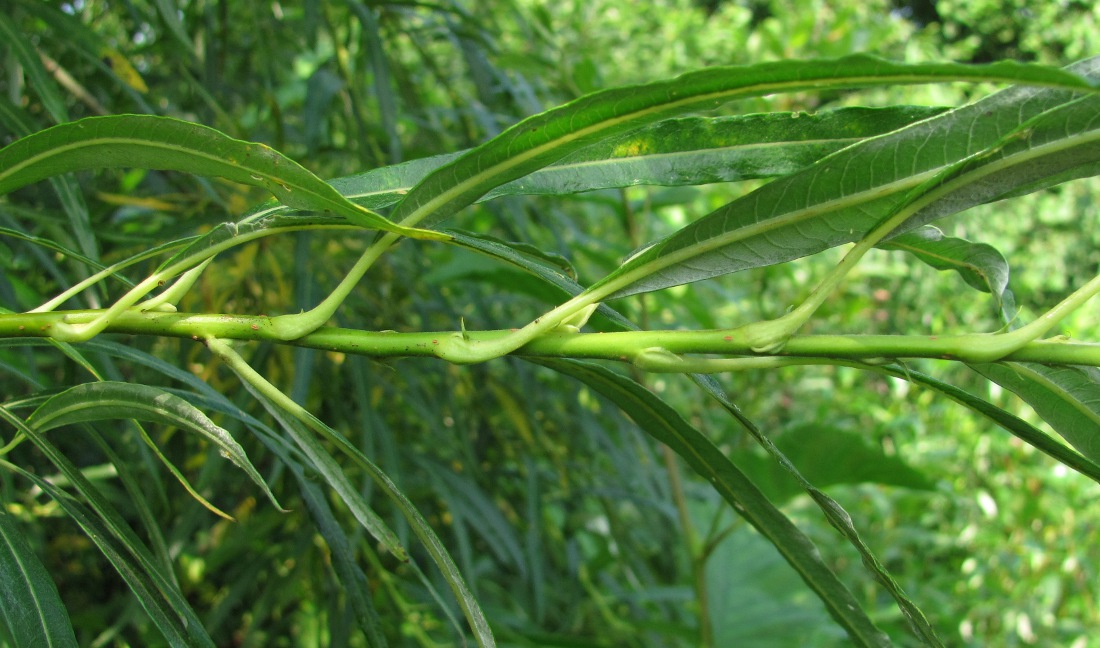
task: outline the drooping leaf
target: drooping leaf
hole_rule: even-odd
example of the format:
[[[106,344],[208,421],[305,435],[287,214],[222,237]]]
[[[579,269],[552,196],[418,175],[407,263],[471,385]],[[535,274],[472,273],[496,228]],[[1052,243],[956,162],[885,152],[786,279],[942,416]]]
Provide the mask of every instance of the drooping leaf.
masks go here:
[[[225,430],[217,425],[191,404],[179,397],[152,386],[108,381],[102,381],[75,386],[53,397],[36,410],[27,420],[28,424],[42,432],[66,425],[110,419],[134,419],[174,426],[199,434],[218,447],[222,455],[240,468],[264,493],[276,508],[282,510],[275,497],[248,458],[242,446]]]
[[[853,644],[864,646],[884,646],[890,644],[889,638],[876,628],[859,603],[824,563],[812,541],[766,498],[747,476],[706,437],[654,394],[635,382],[597,365],[573,360],[531,359],[535,362],[581,381],[616,404],[650,435],[670,447],[717,490],[733,508],[771,542],[823,602],[831,615],[848,632]]]
[[[943,646],[934,629],[923,613],[901,588],[859,535],[849,515],[840,504],[826,494],[816,485],[810,482],[778,446],[749,419],[741,411],[718,386],[712,376],[697,374],[691,378],[723,407],[730,415],[742,425],[784,472],[796,482],[802,491],[809,495],[833,527],[838,530],[858,553],[864,565],[895,601],[916,636],[925,646]],[[814,462],[820,461],[821,457],[813,457]]]
[[[1048,366],[1030,363],[970,364],[973,370],[1014,393],[1031,406],[1050,426],[1083,455],[1094,462],[1100,463],[1100,368],[1079,366]]]
[[[711,109],[734,99],[784,92],[954,81],[986,81],[1031,84],[1089,91],[1094,85],[1068,71],[1006,62],[985,66],[953,64],[898,64],[868,56],[860,55],[831,60],[811,61],[784,61],[745,66],[713,67],[667,81],[597,92],[525,120],[423,179],[398,205],[391,218],[399,223],[434,225],[470,204],[495,187],[535,171],[597,141],[634,130],[654,121],[686,112]]]
[[[859,239],[905,201],[919,198],[908,194],[925,183],[949,173],[936,188],[941,191],[905,222],[908,229],[979,203],[997,199],[1032,177],[1056,176],[1068,167],[1089,165],[1100,149],[1093,142],[1098,130],[1082,116],[1089,111],[1065,91],[1013,87],[975,103],[862,142],[827,157],[802,172],[781,178],[707,215],[638,254],[591,289],[596,294],[616,297],[668,287],[749,268],[786,261]],[[1037,140],[1021,137],[1019,142],[1001,141],[1026,123],[1035,130]],[[1100,75],[1099,57],[1073,67],[1082,74]],[[994,145],[1001,148],[985,157],[978,156]],[[1088,96],[1080,102],[1098,101]],[[892,161],[907,160],[903,166]]]
[[[301,166],[265,145],[234,139],[212,128],[172,118],[144,115],[116,115],[88,118],[56,126],[20,139],[0,150],[0,195],[37,181],[69,171],[130,167],[177,171],[224,178],[268,190],[287,206],[299,209],[341,214],[360,227],[392,231],[411,236],[440,240],[445,238],[437,234],[397,226],[378,214],[350,202],[331,186]]]
[[[399,510],[429,553],[452,590],[480,646],[484,648],[492,648],[496,643],[486,617],[443,544],[420,512],[384,472],[343,436],[279,391],[221,340],[207,340],[208,346],[231,366],[250,392],[292,437],[314,466],[350,506],[356,505],[356,500],[366,501],[357,490],[351,489],[347,477],[332,457],[310,433],[315,433],[334,445],[366,473]],[[391,543],[386,547],[402,560],[408,560],[408,555],[398,542],[395,536],[376,515],[376,522],[367,530],[373,533],[384,531]]]
[[[993,246],[954,237],[945,237],[940,230],[932,226],[924,226],[895,237],[879,245],[881,249],[905,251],[937,270],[952,270],[958,272],[967,284],[974,288],[992,294],[999,300],[1008,287],[1009,268],[1004,256]]]
[[[0,508],[0,580],[4,585],[0,589],[0,615],[16,645],[58,648],[78,645],[69,616],[52,579],[15,522],[9,514]]]

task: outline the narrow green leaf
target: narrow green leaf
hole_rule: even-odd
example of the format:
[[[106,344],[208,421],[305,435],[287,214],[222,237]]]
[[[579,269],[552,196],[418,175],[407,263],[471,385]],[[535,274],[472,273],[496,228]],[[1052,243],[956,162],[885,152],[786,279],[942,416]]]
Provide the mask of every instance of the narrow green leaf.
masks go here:
[[[265,145],[234,139],[212,128],[171,118],[146,115],[117,115],[102,117],[91,117],[47,129],[16,141],[0,150],[0,196],[28,184],[69,171],[127,167],[178,171],[223,178],[268,190],[289,207],[343,215],[356,225],[367,228],[388,230],[415,237],[444,240],[442,235],[398,226],[376,213],[348,201],[332,187],[301,166]]]
[[[55,122],[60,123],[67,122],[69,119],[64,100],[56,84],[49,76],[37,51],[23,32],[13,23],[9,12],[0,12],[0,36],[9,47],[30,81],[31,85],[39,96],[46,110]],[[0,163],[0,169],[4,165]]]
[[[734,509],[768,539],[820,598],[832,616],[848,633],[853,643],[862,646],[886,646],[891,642],[870,620],[859,603],[822,560],[813,542],[764,496],[751,480],[704,435],[656,396],[637,383],[597,365],[571,360],[528,359],[583,382],[613,402],[632,418],[641,428],[657,440],[668,445],[713,486]]]
[[[946,108],[915,106],[897,106],[888,108],[845,108],[811,114],[797,113],[771,113],[724,117],[691,117],[668,119],[578,150],[555,163],[490,191],[483,199],[516,194],[560,194],[639,185],[683,186],[782,176],[798,171],[826,156],[863,139],[892,131],[945,112]]]
[[[61,600],[55,584],[11,516],[0,508],[0,584],[0,614],[16,645],[25,646],[61,647],[78,646],[69,616]]]
[[[535,171],[597,141],[633,130],[656,120],[687,112],[711,109],[731,100],[775,93],[937,82],[974,81],[1021,83],[1090,91],[1095,85],[1070,72],[1054,68],[1006,62],[983,66],[947,63],[906,65],[860,55],[838,59],[814,61],[783,61],[753,65],[708,68],[667,81],[598,92],[524,120],[459,159],[433,172],[413,189],[397,207],[391,218],[404,224],[430,226],[451,216],[495,187]]]
[[[104,381],[78,385],[58,394],[39,407],[28,419],[27,424],[42,432],[66,425],[104,420],[133,419],[175,426],[200,435],[218,447],[222,455],[240,468],[264,493],[277,509],[284,510],[248,458],[242,446],[225,430],[217,425],[191,404],[179,397],[152,386],[117,382]]]
[[[1100,463],[1100,368],[1079,366],[1048,366],[1029,363],[971,364],[973,370],[1014,393],[1035,409],[1039,416],[1083,455],[1094,462]]]
[[[935,390],[990,420],[1015,436],[1070,468],[1095,481],[1100,484],[1100,464],[1082,455],[1019,418],[964,390],[924,374],[900,365],[872,365],[852,364],[851,366],[902,379]],[[971,365],[974,369],[992,367],[998,365]]]
[[[144,545],[118,512],[72,462],[40,433],[0,405],[0,417],[26,436],[61,472],[92,507],[94,515],[74,498],[43,479],[12,464],[7,466],[32,481],[59,504],[85,531],[114,566],[171,645],[186,648],[214,645],[195,613],[174,582],[164,576]]]
[[[1087,112],[1069,92],[1018,87],[1005,90],[980,101],[881,136],[875,137],[833,154],[801,172],[777,180],[705,216],[640,253],[593,287],[592,292],[618,297],[686,283],[749,268],[783,262],[861,238],[893,210],[918,197],[908,193],[945,173],[935,188],[941,191],[906,222],[908,229],[979,203],[997,199],[1028,178],[1054,176],[1068,167],[1085,165],[1100,152],[1094,141],[1098,129],[1077,113]],[[1027,124],[1036,129],[1037,140],[1022,137],[1016,142],[1004,142],[1005,135]],[[1100,56],[1073,67],[1076,72],[1100,75]],[[995,145],[1002,150],[985,157],[977,157]],[[906,160],[906,165],[896,165],[894,160]],[[1028,121],[1046,115],[1034,125]],[[975,163],[961,164],[972,157]]]
[[[858,552],[864,565],[894,599],[916,636],[924,645],[935,646],[943,645],[923,613],[905,593],[858,534],[848,513],[834,500],[809,481],[777,446],[774,442],[750,421],[718,386],[712,376],[692,375],[693,380],[709,394],[740,423],[788,475],[794,479],[802,490],[807,493],[829,521]],[[815,457],[813,461],[820,461],[822,457]]]

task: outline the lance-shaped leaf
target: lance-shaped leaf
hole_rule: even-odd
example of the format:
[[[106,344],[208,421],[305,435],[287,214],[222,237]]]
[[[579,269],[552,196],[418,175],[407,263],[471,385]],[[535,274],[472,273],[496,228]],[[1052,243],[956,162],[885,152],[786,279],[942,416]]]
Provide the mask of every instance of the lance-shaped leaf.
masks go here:
[[[858,368],[895,377],[935,390],[988,419],[1032,446],[1065,465],[1100,484],[1100,464],[1081,454],[1012,414],[962,389],[901,365],[853,365]],[[981,373],[988,368],[1002,366],[991,364],[970,365]],[[1083,400],[1088,398],[1083,390],[1080,394]],[[1012,367],[1020,366],[1013,362]]]
[[[397,226],[378,214],[347,200],[334,188],[300,165],[265,145],[234,139],[212,128],[171,118],[146,115],[115,115],[89,118],[52,127],[16,141],[0,150],[0,196],[37,181],[71,171],[127,167],[177,171],[222,178],[268,190],[282,202],[293,208],[341,214],[360,227],[392,231],[414,237],[444,240],[439,234]]]
[[[720,117],[691,117],[668,119],[582,148],[553,164],[491,190],[477,201],[509,195],[561,194],[640,185],[682,186],[780,176],[800,170],[825,156],[867,137],[883,134],[944,112],[945,108],[917,106],[896,106],[887,108],[844,108],[812,114],[774,113]],[[356,203],[377,210],[396,203],[427,175],[469,152],[465,151],[397,164],[329,181],[339,192]]]
[[[1094,462],[1100,463],[1100,370],[1094,367],[1072,366],[1047,366],[1029,363],[971,364],[973,370],[1014,393],[1031,406],[1050,426],[1083,455]]]
[[[886,646],[891,642],[869,619],[858,602],[823,561],[813,542],[764,496],[748,477],[705,436],[659,398],[637,383],[600,366],[573,360],[531,359],[535,363],[544,365],[583,382],[616,404],[646,432],[675,451],[696,471],[708,481],[731,506],[769,540],[821,599],[832,616],[848,632],[853,644],[863,646]]]
[[[27,646],[42,646],[47,648],[76,647],[77,643],[70,619],[53,581],[17,525],[10,515],[0,509],[0,580],[4,585],[0,590],[0,615],[16,645]]]
[[[887,108],[845,108],[812,114],[794,113],[771,113],[724,117],[687,117],[664,120],[637,130],[586,147],[547,167],[493,189],[483,199],[516,194],[557,194],[640,185],[680,186],[776,177],[795,172],[832,153],[866,138],[886,133],[944,112],[946,108],[915,106],[898,106]]]
[[[826,518],[845,538],[858,553],[864,565],[894,599],[915,634],[925,646],[943,646],[933,628],[923,613],[901,588],[884,566],[860,537],[849,515],[841,505],[809,481],[767,435],[762,432],[727,396],[711,375],[691,375],[694,382],[719,403],[753,437],[784,472],[796,481],[799,487],[814,501]]]
[[[242,446],[225,430],[217,425],[191,404],[179,397],[152,386],[107,381],[77,385],[52,397],[36,410],[26,422],[41,433],[65,425],[115,419],[133,419],[175,426],[202,436],[218,447],[221,454],[243,470],[277,508],[281,509],[275,497],[248,458]]]
[[[1000,198],[1027,182],[1036,187],[1071,168],[1090,166],[1100,154],[1096,141],[1100,126],[1088,120],[1096,111],[1096,95],[1077,100],[1072,92],[1018,87],[1005,90],[976,103],[860,143],[825,158],[804,171],[777,180],[705,216],[641,252],[592,288],[595,293],[617,297],[678,285],[744,269],[784,262],[861,238],[887,215],[907,201],[913,201],[915,213],[904,224],[909,229],[977,204]],[[1100,75],[1100,57],[1074,66],[1081,74]],[[907,194],[917,188],[938,191],[927,200]],[[1005,133],[1024,133],[1016,142],[1005,140]],[[921,186],[938,178],[936,187]],[[999,150],[980,157],[993,146]]]
[[[1008,262],[995,247],[982,243],[976,243],[956,237],[946,237],[939,229],[932,226],[924,226],[895,237],[878,246],[882,249],[904,251],[914,255],[918,259],[937,270],[956,271],[969,286],[1000,298],[1007,288],[1009,276]]]
[[[811,61],[784,61],[745,66],[715,67],[691,73],[668,81],[597,92],[525,120],[425,178],[399,204],[391,218],[408,226],[422,223],[428,226],[443,220],[497,186],[535,171],[601,139],[625,133],[660,119],[687,112],[712,109],[730,100],[782,92],[954,81],[983,81],[1031,84],[1083,90],[1091,89],[1093,84],[1072,73],[1054,68],[1009,63],[975,66],[949,63],[906,65],[862,55],[831,60]]]

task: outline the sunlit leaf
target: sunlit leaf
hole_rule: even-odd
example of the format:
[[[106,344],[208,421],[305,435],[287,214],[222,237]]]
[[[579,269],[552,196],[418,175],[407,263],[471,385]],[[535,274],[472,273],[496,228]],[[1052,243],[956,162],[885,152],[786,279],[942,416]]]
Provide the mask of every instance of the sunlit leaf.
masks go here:
[[[478,199],[493,188],[535,171],[599,140],[625,133],[660,119],[691,111],[711,109],[731,100],[781,92],[956,81],[983,81],[1025,83],[1069,89],[1090,89],[1093,84],[1069,72],[1052,68],[1005,62],[984,66],[953,64],[901,64],[861,55],[832,60],[810,61],[783,61],[746,66],[714,67],[684,75],[673,80],[597,92],[525,120],[425,178],[398,205],[391,218],[399,223],[434,225]]]

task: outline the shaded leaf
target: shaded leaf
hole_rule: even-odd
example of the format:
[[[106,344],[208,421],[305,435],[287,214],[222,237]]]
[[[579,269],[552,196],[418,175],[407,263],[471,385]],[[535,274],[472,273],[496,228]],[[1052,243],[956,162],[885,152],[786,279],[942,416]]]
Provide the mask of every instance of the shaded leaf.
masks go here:
[[[52,647],[77,646],[75,635],[67,612],[61,600],[55,584],[11,516],[0,508],[0,584],[0,614],[16,645]]]
[[[952,270],[958,272],[967,284],[976,289],[992,294],[999,300],[1008,287],[1009,268],[1004,256],[995,248],[985,243],[976,243],[956,237],[945,237],[940,230],[932,226],[924,226],[895,237],[879,245],[881,249],[905,251],[937,270]]]

